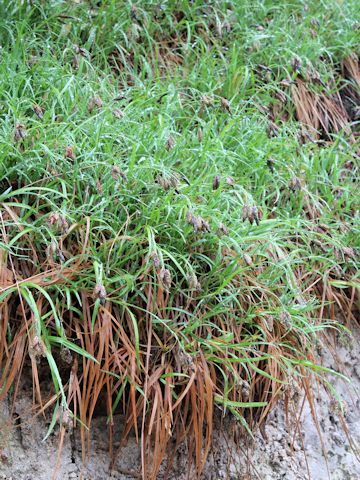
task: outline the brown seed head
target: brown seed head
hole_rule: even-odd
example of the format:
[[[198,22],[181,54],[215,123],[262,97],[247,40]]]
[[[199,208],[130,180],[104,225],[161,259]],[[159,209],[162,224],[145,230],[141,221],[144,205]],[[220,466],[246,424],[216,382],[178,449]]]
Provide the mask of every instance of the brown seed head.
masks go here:
[[[317,18],[313,17],[311,20],[311,25],[315,27],[318,27],[320,24],[319,20]]]
[[[76,158],[75,152],[74,151],[74,147],[72,146],[66,146],[65,151],[65,158],[67,158],[74,161]]]
[[[26,137],[26,130],[24,125],[18,122],[15,124],[14,141],[17,142],[18,142],[22,140]]]
[[[219,175],[215,175],[217,176],[214,176],[213,180],[213,184],[212,186],[213,190],[217,190],[219,188],[220,184],[220,179],[221,177]]]
[[[138,20],[138,8],[134,5],[133,4],[131,8],[130,15],[132,20]]]
[[[77,45],[74,45],[74,50],[75,54],[79,55],[85,58],[86,57],[88,57],[89,53],[86,49]]]
[[[175,143],[175,142],[172,136],[169,136],[166,142],[165,147],[168,151],[172,149],[173,147],[174,149]]]
[[[283,79],[280,83],[280,86],[285,87],[289,87],[296,84],[295,83],[293,80],[289,79],[285,78],[287,79]]]
[[[63,362],[69,365],[71,365],[73,361],[73,356],[71,352],[68,348],[64,347],[60,349],[60,356]]]
[[[240,378],[238,382],[238,385],[240,388],[241,393],[244,400],[248,400],[250,395],[250,387],[249,383],[245,380],[241,378]]]
[[[286,104],[287,100],[287,98],[283,91],[279,90],[275,92],[275,98],[277,98],[281,103]]]
[[[170,179],[160,174],[156,176],[156,180],[158,184],[159,183],[164,190],[169,190],[171,186],[171,182]]]
[[[158,268],[160,265],[160,261],[158,255],[157,256],[156,252],[152,252],[150,255],[150,257],[152,260],[155,267],[156,268]]]
[[[164,190],[169,190],[171,187],[176,188],[179,184],[179,177],[178,175],[173,173],[173,174],[165,176],[166,175],[158,174],[156,177],[156,181],[161,185]]]
[[[64,216],[60,216],[59,219],[59,225],[61,233],[64,234],[68,232],[69,226],[69,225]]]
[[[244,254],[243,256],[245,263],[249,266],[253,266],[253,263],[252,259],[248,254]]]
[[[93,294],[94,298],[100,300],[100,304],[103,305],[105,304],[106,298],[106,290],[103,284],[97,284],[95,287]]]
[[[291,66],[294,71],[295,72],[300,73],[301,71],[301,59],[300,61],[299,57],[295,57],[292,59]]]
[[[355,260],[356,258],[356,251],[354,248],[350,247],[343,247],[342,250],[343,254],[345,258]]]
[[[204,219],[200,216],[196,216],[194,215],[190,212],[188,212],[187,217],[187,222],[193,226],[195,232],[203,231],[204,232],[210,232],[211,230],[209,223]]]
[[[291,322],[291,318],[290,314],[286,311],[282,311],[279,316],[279,321],[285,328],[290,329],[291,329],[292,325]]]
[[[30,340],[29,338],[29,353],[30,357],[38,361],[39,357],[47,355],[46,354],[46,347],[42,339],[38,335],[34,335]]]
[[[192,357],[185,351],[181,348],[177,347],[175,351],[175,356],[178,370],[179,370],[187,374],[194,371],[195,369],[195,365]]]
[[[96,189],[99,194],[102,194],[103,192],[102,184],[101,183],[99,179],[97,179],[96,182]]]
[[[67,233],[69,226],[64,216],[62,216],[58,213],[54,212],[52,212],[47,219],[47,223],[51,226],[54,226],[58,228],[63,234]]]
[[[113,113],[113,114],[116,118],[120,119],[124,117],[124,114],[122,110],[121,109],[115,108],[112,113]]]
[[[118,180],[120,176],[121,172],[120,168],[118,166],[114,165],[112,168],[111,174],[113,179],[116,180]]]
[[[217,231],[218,235],[223,235],[221,234],[228,235],[229,233],[229,231],[227,227],[221,222],[220,222],[218,226],[218,227]]]
[[[160,281],[165,290],[167,290],[167,291],[171,288],[171,284],[172,280],[171,274],[169,270],[165,268],[163,268],[160,270],[159,277]]]
[[[201,285],[197,277],[194,272],[192,272],[188,274],[187,279],[189,287],[190,290],[201,291]]]
[[[65,408],[62,408],[62,410],[59,416],[59,422],[62,427],[65,427],[66,430],[68,430],[72,428],[73,424],[73,418],[71,413],[69,409]]]
[[[74,55],[73,59],[72,60],[72,67],[74,70],[78,70],[79,68],[79,57],[78,55]]]
[[[101,108],[103,104],[102,100],[99,96],[95,96],[91,98],[88,105],[88,110],[90,114],[94,109],[95,108]]]
[[[301,190],[301,182],[299,178],[295,176],[292,178],[291,178],[288,184],[289,189],[293,192],[295,193],[297,191]]]
[[[211,106],[213,103],[213,98],[207,95],[203,95],[201,98],[201,102],[203,106]]]
[[[252,224],[254,223],[259,224],[261,219],[262,219],[262,211],[256,206],[254,206],[244,205],[242,212],[242,218],[243,222],[247,220]]]
[[[272,173],[274,173],[275,160],[273,158],[269,157],[266,162],[267,166]]]
[[[54,225],[58,223],[59,221],[59,214],[54,212],[51,212],[47,220],[48,224],[50,225]]]
[[[220,105],[222,110],[226,112],[231,113],[230,103],[226,98],[222,97],[220,99]]]
[[[274,122],[270,121],[267,128],[267,134],[269,138],[276,137],[279,135],[279,128]]]
[[[204,219],[201,217],[199,217],[201,222],[201,230],[205,232],[210,232],[211,230],[209,223]]]
[[[226,183],[231,186],[234,186],[235,185],[235,181],[233,177],[229,176],[226,179]]]
[[[39,119],[43,119],[43,111],[39,104],[33,104],[32,108],[34,112],[38,117]]]

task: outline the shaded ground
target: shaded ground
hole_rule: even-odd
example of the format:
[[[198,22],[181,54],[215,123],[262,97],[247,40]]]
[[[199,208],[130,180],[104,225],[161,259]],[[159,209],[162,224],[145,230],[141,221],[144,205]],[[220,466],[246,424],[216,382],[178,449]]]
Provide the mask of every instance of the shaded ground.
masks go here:
[[[252,479],[273,480],[280,479],[353,480],[360,478],[360,464],[355,453],[360,443],[360,334],[356,331],[353,339],[337,339],[336,357],[332,355],[333,348],[322,348],[321,355],[324,365],[344,373],[352,379],[350,385],[339,378],[332,378],[331,383],[339,394],[344,410],[343,414],[330,392],[322,386],[314,387],[314,398],[320,437],[312,417],[309,403],[303,399],[301,392],[294,386],[288,408],[288,416],[283,400],[270,415],[264,432],[256,434],[254,442],[241,440],[237,449],[231,441],[232,425],[225,425],[217,430],[213,451],[209,458],[202,479]],[[57,434],[51,436],[45,443],[41,443],[47,427],[41,417],[26,423],[31,405],[27,389],[20,393],[16,405],[16,412],[24,423],[16,429],[9,419],[9,406],[4,401],[1,406],[1,453],[0,478],[8,480],[49,480],[53,474],[56,461],[59,438]],[[63,479],[101,480],[108,478],[123,480],[136,477],[135,470],[141,459],[135,441],[130,441],[123,449],[113,472],[109,472],[106,421],[105,417],[96,417],[93,422],[92,451],[85,468],[82,464],[80,441],[76,434],[68,434],[62,451],[61,464],[56,478]],[[174,472],[170,478],[187,479],[186,454],[180,452],[174,464]],[[120,433],[122,420],[120,416],[116,419],[115,438]],[[325,456],[321,453],[323,443]],[[298,430],[296,424],[301,417]],[[300,432],[300,436],[295,434],[296,430]],[[158,478],[164,478],[163,473]]]

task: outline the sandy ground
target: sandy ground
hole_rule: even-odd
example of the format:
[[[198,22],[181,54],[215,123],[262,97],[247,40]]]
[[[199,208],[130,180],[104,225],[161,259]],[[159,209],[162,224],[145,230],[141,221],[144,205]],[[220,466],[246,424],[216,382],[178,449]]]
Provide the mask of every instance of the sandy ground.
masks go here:
[[[337,347],[319,348],[323,365],[345,374],[352,380],[349,384],[337,376],[328,376],[329,383],[336,391],[343,407],[343,413],[330,388],[314,383],[314,402],[316,409],[316,419],[314,419],[308,402],[295,386],[292,390],[292,399],[287,410],[282,400],[269,416],[265,430],[266,441],[263,434],[256,433],[254,440],[244,439],[235,446],[225,433],[228,429],[217,429],[213,450],[208,460],[202,478],[208,480],[218,480],[222,479],[241,480],[259,479],[264,480],[298,480],[302,479],[325,480],[360,480],[360,331],[355,331],[352,339],[333,340]],[[10,417],[9,406],[5,401],[0,406],[0,480],[49,480],[53,477],[59,439],[56,433],[42,444],[42,439],[46,431],[45,421],[40,417],[29,422],[31,400],[23,391],[16,402],[16,413],[22,420],[22,425],[15,428]],[[80,441],[75,433],[67,434],[61,456],[61,465],[55,479],[102,480],[106,479],[127,480],[138,477],[131,473],[137,470],[140,460],[139,449],[134,441],[129,441],[122,451],[114,470],[110,472],[108,463],[106,418],[96,417],[92,427],[92,452],[84,466],[81,459]],[[174,471],[168,478],[172,480],[192,479],[194,475],[187,476],[186,456],[179,453],[174,464]],[[116,420],[115,434],[121,432],[122,420],[119,416]],[[163,479],[163,475],[159,474],[158,478]]]

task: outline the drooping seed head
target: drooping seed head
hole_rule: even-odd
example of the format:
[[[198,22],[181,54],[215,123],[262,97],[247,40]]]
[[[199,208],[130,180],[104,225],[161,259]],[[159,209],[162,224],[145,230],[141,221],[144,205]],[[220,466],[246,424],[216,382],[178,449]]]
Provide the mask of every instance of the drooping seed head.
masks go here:
[[[103,193],[103,189],[101,181],[98,178],[96,181],[96,189],[99,194],[102,194]]]
[[[222,97],[220,99],[220,105],[222,110],[228,113],[231,113],[230,103],[226,98]]]
[[[235,185],[235,181],[233,177],[229,176],[226,178],[226,182],[229,186],[233,186]]]
[[[277,90],[274,95],[281,103],[286,104],[287,102],[287,98],[285,94],[281,90]]]
[[[14,141],[17,142],[18,142],[22,140],[26,137],[26,130],[24,125],[18,122],[15,124]]]
[[[269,138],[277,137],[279,134],[279,127],[272,121],[270,121],[267,128],[267,134]]]
[[[33,337],[29,339],[29,352],[30,358],[32,358],[38,363],[40,357],[46,355],[46,348],[45,344],[40,336],[36,335],[33,336]]]
[[[218,235],[228,235],[229,233],[229,231],[227,227],[221,222],[220,222],[218,226],[218,227],[217,231]]]
[[[279,320],[280,324],[284,326],[287,329],[291,329],[292,327],[291,318],[290,314],[286,311],[282,311],[279,316]]]
[[[85,58],[89,56],[89,52],[84,48],[77,45],[74,45],[74,50],[75,54],[79,55]]]
[[[170,290],[171,286],[172,279],[171,274],[169,270],[165,268],[163,268],[160,270],[159,277],[160,281],[165,290]]]
[[[213,179],[213,184],[212,186],[213,190],[217,190],[218,189],[220,185],[220,181],[221,177],[219,175],[215,175]]]
[[[158,268],[160,265],[160,261],[158,256],[156,252],[152,252],[150,255],[150,257],[152,260],[155,268]]]
[[[213,98],[207,95],[203,95],[201,98],[201,102],[203,106],[211,106],[213,103]]]
[[[166,142],[165,147],[167,151],[168,149],[168,151],[174,148],[175,144],[175,141],[173,137],[171,136],[169,136]]]
[[[288,184],[288,186],[291,191],[295,193],[297,191],[301,190],[301,182],[299,178],[295,176],[291,178]]]
[[[273,158],[269,157],[266,162],[267,166],[269,169],[271,173],[274,173],[275,160]]]
[[[63,346],[60,350],[60,356],[63,362],[67,364],[67,365],[71,365],[73,361],[73,356],[71,352],[68,348],[64,347]]]
[[[95,287],[93,294],[94,298],[100,300],[100,304],[103,305],[105,304],[106,298],[106,290],[103,284],[97,284]]]
[[[65,158],[69,159],[74,161],[76,158],[75,151],[73,146],[66,146],[65,151]]]
[[[88,104],[88,110],[90,114],[94,109],[95,108],[101,108],[103,104],[102,100],[99,96],[95,96],[91,98]]]
[[[116,165],[115,164],[112,168],[111,173],[112,177],[114,180],[118,180],[120,176],[121,171],[119,167]]]
[[[117,108],[115,108],[112,113],[113,113],[114,117],[120,119],[124,117],[124,114],[122,110]]]
[[[252,265],[253,267],[253,262],[251,257],[247,254],[245,253],[243,256],[244,260],[247,265],[251,267]]]
[[[188,274],[187,279],[189,287],[190,290],[201,291],[201,285],[197,277],[194,272],[192,272]]]
[[[34,112],[38,117],[39,119],[43,119],[43,111],[39,104],[33,104],[32,108]]]
[[[300,73],[301,71],[301,61],[299,57],[295,56],[292,60],[291,62],[291,66],[294,72]]]

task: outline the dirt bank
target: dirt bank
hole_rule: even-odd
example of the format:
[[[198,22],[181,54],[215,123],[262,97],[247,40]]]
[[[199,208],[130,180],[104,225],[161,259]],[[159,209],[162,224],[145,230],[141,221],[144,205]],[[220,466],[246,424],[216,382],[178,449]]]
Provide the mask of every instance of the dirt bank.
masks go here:
[[[349,384],[339,377],[329,376],[329,381],[338,394],[343,406],[343,413],[330,388],[313,383],[314,390],[315,422],[308,402],[294,386],[292,393],[292,399],[287,406],[282,400],[270,415],[263,433],[256,433],[254,441],[241,440],[238,447],[234,446],[229,426],[217,429],[213,451],[209,458],[203,475],[204,479],[215,480],[226,479],[297,480],[310,478],[316,480],[356,480],[360,478],[360,365],[360,331],[353,331],[353,338],[332,339],[329,346],[319,348],[323,365],[345,374],[352,380]],[[52,478],[57,457],[58,435],[54,434],[45,443],[41,442],[47,427],[46,420],[41,417],[31,420],[29,389],[25,388],[20,391],[15,407],[16,413],[24,423],[17,427],[11,419],[9,403],[2,402],[0,413],[0,462],[0,479],[15,480],[48,480]],[[65,440],[61,458],[61,463],[56,479],[71,479],[93,480],[138,478],[136,474],[141,458],[135,441],[130,441],[123,449],[114,470],[109,472],[106,421],[105,417],[98,417],[93,420],[92,451],[84,467],[81,460],[80,441],[76,433],[69,433]],[[175,460],[174,472],[169,478],[181,480],[187,478],[186,457],[180,453]],[[119,438],[123,419],[116,417],[115,438]]]

